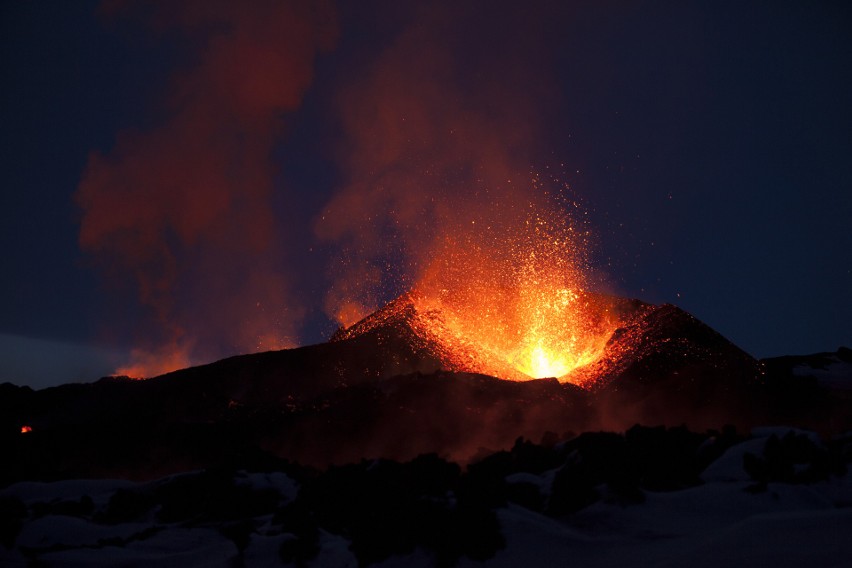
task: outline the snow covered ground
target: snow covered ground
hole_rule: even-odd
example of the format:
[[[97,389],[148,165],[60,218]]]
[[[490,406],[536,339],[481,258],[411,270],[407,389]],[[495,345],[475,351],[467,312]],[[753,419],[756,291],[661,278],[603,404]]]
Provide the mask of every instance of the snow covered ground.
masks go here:
[[[573,564],[586,567],[691,567],[772,566],[776,568],[811,566],[852,566],[852,508],[848,508],[848,498],[852,495],[852,484],[847,477],[819,487],[770,485],[766,492],[755,494],[747,493],[748,482],[712,482],[700,487],[669,493],[648,493],[646,503],[626,507],[604,502],[596,504],[566,519],[554,520],[513,505],[499,514],[508,542],[507,550],[498,553],[490,565],[501,566]],[[847,508],[840,508],[835,498],[841,495],[846,499]]]
[[[838,354],[826,354],[818,365],[803,363],[798,365],[792,369],[793,374],[797,376],[804,377],[811,376],[816,378],[820,384],[826,387],[838,389],[852,389],[852,361],[845,360]]]
[[[644,501],[626,504],[600,487],[601,498],[579,511],[551,517],[511,502],[495,511],[507,545],[484,564],[489,566],[680,567],[852,567],[852,474],[835,475],[813,483],[757,483],[743,468],[745,454],[760,454],[770,436],[783,437],[784,429],[759,429],[745,441],[731,447],[703,471],[701,485],[669,492],[644,491]],[[237,502],[232,507],[246,506],[246,517],[238,520],[225,516],[218,520],[215,502],[202,523],[176,505],[169,511],[136,506],[130,497],[123,509],[116,506],[117,496],[132,496],[180,488],[193,474],[184,474],[145,484],[116,480],[81,480],[46,483],[21,482],[0,491],[2,535],[0,566],[156,567],[273,566],[282,564],[281,546],[297,538],[269,513],[254,515],[251,503]],[[260,495],[282,504],[294,501],[300,485],[283,473],[240,473],[233,480],[228,499],[252,499]],[[348,539],[323,528],[318,537],[318,550],[308,566],[358,566]],[[374,565],[388,568],[434,566],[434,557],[420,548],[412,554],[392,557]],[[555,475],[550,471],[539,474],[518,472],[506,478],[506,484],[533,484],[547,498]],[[458,566],[479,566],[483,563],[462,556]],[[215,491],[205,499],[217,500]]]

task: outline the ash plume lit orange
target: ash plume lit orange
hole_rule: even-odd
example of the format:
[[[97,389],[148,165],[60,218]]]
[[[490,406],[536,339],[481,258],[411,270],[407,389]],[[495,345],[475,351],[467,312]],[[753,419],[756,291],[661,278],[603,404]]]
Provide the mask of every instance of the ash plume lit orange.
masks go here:
[[[277,169],[272,161],[273,147],[282,136],[285,116],[298,108],[313,79],[315,57],[334,46],[337,34],[336,11],[324,0],[236,2],[145,2],[137,0],[103,0],[100,11],[111,25],[139,26],[147,40],[177,41],[176,71],[151,104],[153,118],[142,126],[120,131],[110,152],[92,151],[75,197],[81,210],[80,247],[98,264],[110,287],[120,293],[129,287],[137,290],[141,312],[132,314],[133,326],[118,320],[103,334],[113,336],[130,326],[135,330],[134,345],[130,363],[116,372],[137,377],[148,377],[227,354],[291,345],[304,310],[293,296],[293,282],[281,259],[287,254],[283,229],[272,213]]]
[[[481,228],[490,223],[494,230],[516,224],[526,204],[538,200],[528,183],[514,181],[519,174],[525,177],[541,144],[539,111],[551,101],[551,84],[538,65],[548,59],[547,47],[532,30],[546,8],[517,5],[498,10],[483,10],[470,3],[415,4],[409,16],[399,20],[396,34],[364,72],[355,76],[338,92],[337,107],[344,134],[338,150],[344,183],[316,219],[315,231],[319,240],[333,243],[340,254],[331,269],[333,281],[325,303],[330,318],[344,314],[349,324],[353,311],[341,309],[345,304],[363,306],[368,314],[389,299],[417,284],[417,276],[436,256],[435,243],[467,230],[474,223]],[[472,27],[488,39],[472,45],[469,40]]]
[[[114,374],[118,376],[124,376],[132,378],[144,378],[158,376],[169,372],[188,367],[192,364],[187,351],[178,347],[162,349],[158,352],[150,352],[139,348],[131,350],[131,363],[115,370]]]
[[[578,370],[599,359],[617,323],[605,299],[590,292],[588,233],[566,208],[556,207],[544,188],[561,185],[560,174],[527,177],[547,143],[542,118],[554,100],[547,66],[552,54],[540,24],[556,6],[519,6],[487,11],[459,3],[426,6],[405,23],[367,72],[342,91],[338,108],[347,137],[340,153],[347,182],[327,205],[315,226],[318,238],[338,244],[343,253],[331,272],[336,277],[327,299],[327,312],[347,327],[355,317],[353,306],[376,308],[406,290],[417,314],[410,324],[426,343],[442,351],[439,359],[452,370],[469,370],[517,380],[554,376],[566,381],[585,382]],[[487,40],[473,44],[468,39],[473,28]]]

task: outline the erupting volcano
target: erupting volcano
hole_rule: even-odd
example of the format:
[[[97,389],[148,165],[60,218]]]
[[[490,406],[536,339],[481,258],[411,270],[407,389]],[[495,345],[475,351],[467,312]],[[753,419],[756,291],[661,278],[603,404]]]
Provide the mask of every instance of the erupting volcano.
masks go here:
[[[405,306],[416,314],[408,323],[419,344],[429,346],[447,370],[476,372],[518,381],[549,377],[581,385],[594,380],[582,369],[602,359],[609,340],[620,323],[613,299],[590,291],[586,260],[588,232],[576,230],[567,218],[537,212],[510,230],[498,230],[487,224],[481,232],[468,231],[461,237],[447,237],[442,240],[413,290],[379,317],[373,317],[339,333],[337,337],[351,337],[374,327],[378,321],[387,321],[399,306]]]

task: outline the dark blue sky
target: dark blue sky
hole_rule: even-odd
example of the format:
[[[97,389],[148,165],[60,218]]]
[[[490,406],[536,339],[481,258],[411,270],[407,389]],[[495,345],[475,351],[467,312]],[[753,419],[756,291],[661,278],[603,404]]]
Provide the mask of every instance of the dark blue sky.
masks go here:
[[[528,165],[535,168],[559,165],[560,175],[583,205],[597,238],[596,263],[618,294],[680,305],[756,357],[813,352],[852,344],[852,46],[852,13],[845,2],[566,2],[522,14],[521,3],[483,4],[489,12],[476,19],[463,9],[464,24],[425,33],[421,49],[428,53],[445,32],[454,57],[453,92],[480,93],[505,62],[508,82],[519,69],[530,69],[548,88],[540,101],[538,85],[512,86],[507,99],[522,97],[541,123]],[[2,229],[3,276],[0,280],[0,381],[39,385],[98,378],[119,364],[151,317],[132,290],[104,279],[102,265],[78,246],[82,213],[74,199],[92,150],[109,156],[121,131],[146,131],[162,119],[162,100],[172,78],[193,65],[192,36],[152,32],[129,16],[117,19],[97,13],[98,2],[4,1],[0,18]],[[278,224],[276,238],[286,242],[272,265],[288,277],[288,298],[299,305],[298,343],[320,342],[334,327],[322,311],[330,281],[326,266],[344,245],[318,240],[313,223],[350,176],[338,150],[348,135],[339,111],[340,92],[368,75],[403,43],[400,38],[423,17],[423,9],[394,7],[394,2],[339,7],[335,48],[315,55],[312,80],[295,108],[286,111],[271,152],[275,169],[271,207]],[[214,356],[231,355],[228,347],[216,346]]]

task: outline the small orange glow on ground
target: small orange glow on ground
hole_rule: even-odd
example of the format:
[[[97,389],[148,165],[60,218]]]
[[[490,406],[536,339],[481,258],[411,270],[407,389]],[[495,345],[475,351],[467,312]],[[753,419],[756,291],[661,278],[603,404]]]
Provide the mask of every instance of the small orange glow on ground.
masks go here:
[[[27,425],[25,425],[21,427],[21,432],[22,434],[31,432],[32,431],[32,427]]]

